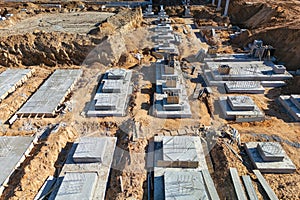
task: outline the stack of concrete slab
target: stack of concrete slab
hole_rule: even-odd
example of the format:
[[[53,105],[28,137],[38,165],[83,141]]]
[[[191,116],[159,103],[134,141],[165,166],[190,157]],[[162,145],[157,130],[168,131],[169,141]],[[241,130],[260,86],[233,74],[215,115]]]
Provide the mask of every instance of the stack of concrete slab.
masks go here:
[[[130,96],[133,90],[131,80],[132,75],[132,71],[123,69],[113,69],[106,72],[101,80],[100,84],[98,89],[87,113],[87,116],[92,117],[118,116],[125,116]]]
[[[33,70],[29,69],[7,69],[7,70],[1,73],[0,76],[0,102],[5,98],[11,93],[15,91],[17,87],[21,86],[32,74]]]
[[[259,81],[263,87],[280,87],[285,85],[285,80],[292,78],[292,75],[286,71],[284,67],[279,67],[270,61],[262,61],[252,60],[245,60],[233,57],[233,58],[230,57],[225,59],[206,59],[204,74],[205,80],[208,85],[218,86],[222,86],[224,84],[229,81]],[[223,65],[229,66],[230,70],[226,73],[220,73],[220,66],[225,66]],[[249,93],[251,90],[251,84],[247,84],[249,87]]]
[[[216,190],[207,168],[204,152],[199,137],[187,136],[154,136],[154,142],[149,143],[149,149],[147,165],[151,169],[151,173],[154,173],[153,180],[151,175],[149,178],[150,185],[154,185],[154,200],[173,199],[219,199],[218,194]]]
[[[286,95],[282,95],[279,97],[279,101],[281,105],[285,108],[292,118],[296,121],[300,121],[300,95],[289,95],[291,96]]]
[[[297,170],[296,169],[295,165],[293,163],[290,158],[289,158],[280,144],[276,142],[247,142],[249,143],[245,143],[245,148],[248,155],[249,156],[254,167],[264,173],[292,173]]]
[[[13,173],[21,164],[29,154],[34,146],[34,142],[36,142],[38,138],[33,137],[29,137],[9,136],[1,136],[0,139],[0,172],[1,170],[0,177],[0,196],[7,185],[10,178],[10,177]]]
[[[75,142],[72,147],[60,174],[55,183],[51,188],[43,187],[45,191],[40,191],[38,195],[50,193],[49,199],[53,200],[54,199],[104,199],[109,175],[115,149],[117,138],[113,137],[86,137],[78,139],[80,141]],[[36,200],[42,197],[40,196],[36,196]]]
[[[67,96],[72,90],[75,84],[82,74],[82,70],[68,70],[62,69],[64,70],[56,70],[46,81],[33,95],[23,106],[17,113],[18,117],[52,117],[56,115],[58,107],[62,104]]]
[[[224,118],[228,120],[234,120],[238,122],[262,121],[264,120],[264,114],[257,106],[251,98],[247,96],[229,96],[225,97],[220,97],[219,101],[222,113]]]

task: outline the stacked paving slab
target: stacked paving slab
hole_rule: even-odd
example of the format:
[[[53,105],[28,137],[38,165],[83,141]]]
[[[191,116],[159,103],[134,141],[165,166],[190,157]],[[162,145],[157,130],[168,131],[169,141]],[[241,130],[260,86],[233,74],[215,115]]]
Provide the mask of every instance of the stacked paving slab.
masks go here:
[[[247,142],[249,143],[245,143],[245,148],[248,155],[249,156],[254,167],[264,173],[292,173],[297,170],[296,169],[295,165],[293,163],[290,158],[289,158],[280,144],[281,143],[273,142]]]
[[[32,137],[31,137],[9,136],[1,136],[0,139],[0,172],[1,170],[0,177],[0,196],[7,185],[9,181],[10,177],[14,172],[22,163],[29,154],[34,146],[34,142],[36,142],[38,138]]]
[[[223,116],[226,120],[234,120],[238,122],[264,121],[264,113],[260,110],[252,99],[251,97],[245,96],[225,96],[219,98],[219,102]]]
[[[213,86],[225,86],[227,93],[264,93],[264,87],[280,87],[285,85],[285,80],[292,78],[292,75],[288,73],[283,65],[276,65],[270,61],[259,61],[244,54],[235,54],[227,56],[217,56],[214,58],[204,58],[205,64],[204,77],[207,84]]]
[[[156,67],[156,91],[154,95],[153,115],[160,118],[189,118],[192,116],[189,103],[185,85],[185,81],[182,75],[180,64],[178,60],[178,49],[174,42],[175,37],[171,25],[167,23],[163,23],[156,26],[154,30],[156,35],[158,36],[153,39],[158,43],[156,47],[157,52],[163,56],[163,59],[158,59],[155,65]],[[165,12],[162,9],[160,12],[161,13]],[[159,42],[162,41],[163,43]]]
[[[148,166],[153,176],[149,174],[149,180],[154,186],[153,192],[154,200],[173,199],[219,199],[218,195],[213,182],[207,169],[205,157],[199,137],[185,136],[154,136],[154,142],[149,145],[148,160]]]
[[[283,95],[279,97],[279,101],[280,103],[287,111],[293,119],[293,120],[298,121],[300,121],[300,95],[294,95],[286,96],[288,95]]]
[[[132,82],[131,84],[132,71],[123,69],[111,69],[105,73],[100,81],[100,83],[93,100],[91,103],[89,111],[87,112],[87,116],[92,117],[118,116],[117,117],[125,116],[128,104],[132,90]]]
[[[78,79],[79,79],[82,73],[82,70],[66,70],[62,69],[60,70],[56,70],[36,92],[32,96],[22,107],[17,113],[18,117],[22,118],[23,117],[53,117],[57,114],[59,106],[63,103],[68,94],[70,93]]]
[[[117,139],[114,137],[105,137],[101,138],[97,137],[82,137],[79,141],[74,143],[63,168],[59,176],[51,187],[47,187],[47,183],[49,184],[54,177],[50,177],[45,183],[41,190],[35,198],[36,199],[40,199],[43,195],[51,192],[49,199],[61,200],[87,199],[91,200],[98,199],[104,199],[109,175]]]

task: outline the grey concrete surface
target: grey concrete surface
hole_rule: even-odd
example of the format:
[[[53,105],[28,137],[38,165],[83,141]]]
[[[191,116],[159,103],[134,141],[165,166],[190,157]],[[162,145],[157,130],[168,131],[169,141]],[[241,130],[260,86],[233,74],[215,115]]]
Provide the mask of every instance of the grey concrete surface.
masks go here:
[[[38,116],[52,117],[55,116],[58,106],[62,104],[67,96],[73,88],[76,82],[82,74],[82,70],[71,70],[59,69],[55,71],[31,97],[22,107],[17,113],[18,117],[25,117],[29,116],[33,117]]]

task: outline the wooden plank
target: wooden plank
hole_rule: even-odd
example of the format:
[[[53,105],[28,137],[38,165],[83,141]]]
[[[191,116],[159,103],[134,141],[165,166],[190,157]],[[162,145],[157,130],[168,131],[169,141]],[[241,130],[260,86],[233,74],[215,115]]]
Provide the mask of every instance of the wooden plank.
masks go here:
[[[252,182],[250,176],[246,175],[244,176],[242,176],[242,178],[246,191],[247,195],[249,199],[250,200],[258,200],[258,197],[254,188],[252,184]]]
[[[220,199],[217,192],[213,181],[208,170],[207,169],[203,169],[202,171],[202,175],[204,180],[208,195],[209,195],[210,200],[218,200]]]
[[[247,198],[243,189],[238,173],[236,168],[230,168],[230,172],[232,180],[235,190],[236,195],[238,200],[247,200]]]
[[[277,196],[276,195],[265,179],[259,170],[253,170],[254,173],[257,177],[264,190],[268,196],[270,200],[278,200]]]

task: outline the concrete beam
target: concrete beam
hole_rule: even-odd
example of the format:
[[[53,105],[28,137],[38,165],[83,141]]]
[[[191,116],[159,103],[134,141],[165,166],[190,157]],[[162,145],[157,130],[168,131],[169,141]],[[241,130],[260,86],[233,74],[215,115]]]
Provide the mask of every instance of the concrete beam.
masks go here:
[[[216,11],[217,9],[217,11],[221,10],[221,1],[223,0],[218,0],[218,3]]]
[[[225,10],[224,11],[224,15],[222,16],[227,16],[228,12],[228,9],[230,0],[226,0]]]

